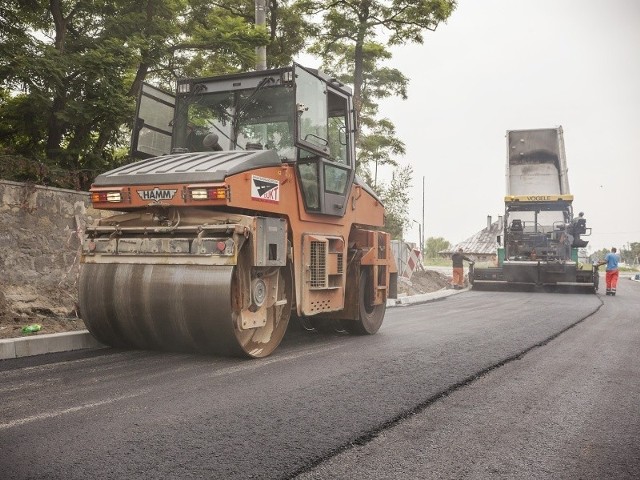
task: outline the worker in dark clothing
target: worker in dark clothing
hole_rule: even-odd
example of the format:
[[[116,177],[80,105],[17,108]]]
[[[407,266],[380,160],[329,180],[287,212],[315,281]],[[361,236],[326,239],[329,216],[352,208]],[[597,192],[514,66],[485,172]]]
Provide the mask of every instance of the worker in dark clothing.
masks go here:
[[[581,248],[585,247],[588,244],[579,237],[582,235],[587,233],[586,225],[586,219],[584,216],[584,212],[579,212],[579,215],[572,220],[569,230],[569,233],[574,236],[573,246]]]
[[[559,256],[564,260],[571,260],[572,251],[572,247],[574,240],[574,236],[570,233],[570,229],[571,228],[567,227],[562,231],[559,242],[560,249]]]
[[[451,256],[453,267],[453,281],[452,285],[454,289],[462,289],[464,286],[464,274],[463,261],[465,260],[469,262],[470,264],[474,264],[474,261],[463,255],[463,248],[459,248],[456,253],[455,251]]]
[[[579,212],[578,216],[572,219],[572,225],[575,226],[581,223],[586,223],[586,219],[584,216],[584,212]]]

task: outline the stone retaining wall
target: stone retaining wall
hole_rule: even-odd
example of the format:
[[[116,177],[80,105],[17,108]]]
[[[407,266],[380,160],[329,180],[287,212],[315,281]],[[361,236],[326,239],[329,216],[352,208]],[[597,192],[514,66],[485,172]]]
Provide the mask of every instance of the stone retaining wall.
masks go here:
[[[84,227],[102,214],[90,207],[89,193],[0,180],[0,318],[18,320],[40,316],[65,318],[77,316],[77,278],[79,269],[80,251]]]

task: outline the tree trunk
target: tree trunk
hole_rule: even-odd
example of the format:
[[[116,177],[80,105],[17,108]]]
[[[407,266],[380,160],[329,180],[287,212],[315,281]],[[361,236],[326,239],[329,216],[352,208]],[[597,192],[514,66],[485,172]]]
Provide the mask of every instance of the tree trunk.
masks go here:
[[[135,78],[128,92],[128,96],[137,96],[140,90],[141,86],[145,79],[148,72],[149,66],[146,62],[142,61],[139,65],[136,74]]]
[[[366,25],[361,24],[359,27],[357,38],[354,51],[354,88],[353,97],[356,121],[359,126],[360,122],[360,117],[362,106],[362,89],[364,81],[363,65],[364,61],[363,56],[363,49],[366,30]],[[356,129],[355,136],[356,146],[358,143],[359,133]]]
[[[59,155],[60,151],[60,146],[64,132],[64,122],[58,118],[58,113],[62,112],[66,105],[66,99],[64,86],[58,86],[55,90],[51,110],[49,113],[46,149],[46,154],[47,158],[52,159]],[[62,0],[50,0],[49,7],[55,26],[55,33],[54,46],[60,57],[64,56],[66,33],[69,17],[65,18],[62,9]]]
[[[60,144],[61,144],[64,132],[64,123],[58,118],[57,113],[64,110],[66,103],[66,99],[58,90],[53,100],[53,101],[48,121],[48,127],[46,149],[46,154],[47,158],[52,159],[56,158],[61,152]]]
[[[141,53],[141,62],[138,67],[135,78],[128,93],[129,96],[137,96],[149,70],[150,66],[147,58],[149,53],[147,49],[143,49]],[[151,0],[147,2],[145,10],[146,22],[147,25],[151,25],[154,19],[155,12],[155,8],[154,2]]]
[[[55,48],[60,54],[64,53],[67,26],[68,18],[65,18],[62,9],[62,0],[50,0],[50,4],[49,6],[50,12],[53,18],[55,29],[55,35],[54,44]]]
[[[273,42],[276,38],[277,33],[278,17],[278,0],[269,0],[269,12],[270,16],[269,20],[270,26],[270,38]]]

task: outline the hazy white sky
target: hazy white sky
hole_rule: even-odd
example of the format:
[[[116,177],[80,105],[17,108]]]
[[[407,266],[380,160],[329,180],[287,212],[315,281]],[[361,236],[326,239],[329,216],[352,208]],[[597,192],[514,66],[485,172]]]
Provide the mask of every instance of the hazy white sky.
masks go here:
[[[396,124],[398,134],[406,143],[407,153],[402,162],[412,164],[415,175],[412,187],[411,218],[419,222],[422,218],[422,176],[425,180],[425,237],[440,236],[455,244],[467,238],[486,226],[486,215],[502,215],[505,190],[506,130],[563,126],[571,192],[574,196],[574,211],[583,211],[593,232],[590,240],[591,249],[622,247],[628,242],[640,241],[640,0],[459,0],[459,5],[447,24],[440,25],[436,32],[427,32],[424,45],[410,45],[395,49],[394,58],[389,64],[399,69],[410,79],[409,100],[392,99],[381,104],[381,113]],[[417,226],[405,233],[406,240],[418,242]]]

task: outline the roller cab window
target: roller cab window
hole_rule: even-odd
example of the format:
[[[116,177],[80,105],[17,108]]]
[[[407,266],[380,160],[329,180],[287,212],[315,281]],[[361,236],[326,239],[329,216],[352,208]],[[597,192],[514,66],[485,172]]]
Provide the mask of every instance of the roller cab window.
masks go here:
[[[354,140],[355,122],[350,90],[335,79],[315,70],[306,69],[296,64],[292,67],[207,78],[178,80],[175,97],[157,90],[145,88],[140,101],[134,134],[136,147],[143,146],[140,156],[240,150],[274,150],[282,162],[295,164],[305,211],[326,215],[343,216],[353,180],[355,151]]]
[[[354,148],[351,97],[339,88],[331,85],[327,79],[296,65],[295,72],[296,145],[299,150],[297,164],[297,169],[306,210],[310,212],[339,216],[343,215],[354,173],[353,168]]]
[[[257,82],[245,82],[249,88],[207,93],[211,89],[205,84],[206,92],[189,96],[179,107],[184,111],[177,111],[176,116],[175,142],[174,151],[183,151],[196,152],[216,150],[251,150],[274,149],[283,161],[294,161],[295,155],[293,136],[293,89],[280,81],[278,76],[267,75]]]

